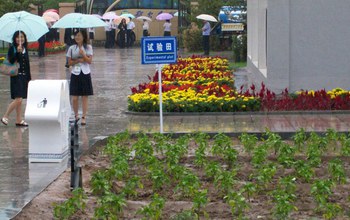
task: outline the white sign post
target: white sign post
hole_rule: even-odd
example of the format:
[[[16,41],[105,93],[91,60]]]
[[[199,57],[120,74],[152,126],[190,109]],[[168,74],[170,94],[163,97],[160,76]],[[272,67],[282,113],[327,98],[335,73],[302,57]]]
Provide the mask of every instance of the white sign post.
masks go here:
[[[160,126],[160,133],[163,133],[163,114],[162,91],[162,68],[161,64],[169,64],[177,62],[177,50],[176,37],[143,37],[141,40],[141,48],[142,64],[156,64],[158,72],[159,90],[159,104]]]

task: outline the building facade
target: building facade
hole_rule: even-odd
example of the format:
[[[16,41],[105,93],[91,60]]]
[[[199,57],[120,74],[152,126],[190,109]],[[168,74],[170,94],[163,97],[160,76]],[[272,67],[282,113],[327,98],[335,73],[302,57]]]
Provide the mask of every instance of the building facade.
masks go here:
[[[247,0],[248,22],[248,59],[247,63],[248,69],[251,75],[252,83],[259,85],[262,81],[272,90],[276,92],[280,92],[286,88],[290,91],[305,90],[333,89],[338,87],[348,89],[350,85],[350,59],[348,54],[350,50],[350,15],[349,11],[350,7],[350,0],[277,0]]]

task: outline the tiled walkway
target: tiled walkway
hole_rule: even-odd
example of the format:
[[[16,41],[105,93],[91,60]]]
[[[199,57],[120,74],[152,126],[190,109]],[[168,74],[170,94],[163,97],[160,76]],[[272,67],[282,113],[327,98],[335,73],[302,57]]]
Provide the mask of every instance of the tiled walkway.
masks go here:
[[[140,56],[140,48],[126,49],[112,49],[96,48],[94,52],[94,59],[92,67],[92,76],[95,95],[90,98],[87,126],[79,128],[80,145],[85,150],[89,149],[97,141],[127,129],[132,132],[159,132],[159,118],[158,114],[148,115],[135,115],[126,113],[127,97],[130,93],[130,88],[148,80],[147,76],[155,73],[155,65],[141,65]],[[10,118],[10,124],[6,127],[0,124],[0,220],[12,218],[29,202],[44,189],[67,168],[67,161],[60,163],[28,163],[28,132],[30,128],[22,129],[14,127],[14,113]],[[284,133],[291,133],[303,127],[308,131],[324,132],[329,128],[342,132],[348,131],[350,127],[350,114],[346,113],[310,114],[294,114],[212,114],[164,115],[164,132],[170,132],[183,133],[199,131],[214,133],[220,132],[237,134],[241,132],[262,133],[267,127],[272,131]],[[66,79],[69,73],[64,66],[64,54],[50,55],[43,58],[31,57],[32,79]],[[0,113],[4,113],[9,102],[9,79],[2,76],[0,83]]]

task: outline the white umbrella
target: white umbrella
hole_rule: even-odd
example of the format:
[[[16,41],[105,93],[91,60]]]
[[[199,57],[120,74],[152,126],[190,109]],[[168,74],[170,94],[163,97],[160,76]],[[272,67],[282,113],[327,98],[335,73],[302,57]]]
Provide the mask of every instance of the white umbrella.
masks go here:
[[[214,16],[206,14],[201,14],[196,17],[198,19],[205,20],[207,21],[218,22],[217,20]]]
[[[114,12],[108,12],[104,14],[103,13],[102,19],[107,20],[113,20],[118,18],[119,16]]]
[[[173,18],[173,17],[174,16],[169,13],[161,13],[157,15],[156,20],[169,20]]]
[[[0,19],[0,40],[8,42],[12,42],[13,34],[17,31],[22,31],[26,34],[28,42],[36,41],[43,35],[49,31],[45,21],[42,17],[23,11],[17,12],[12,12],[4,14]]]
[[[83,28],[102,27],[107,26],[107,24],[97,17],[96,16],[78,13],[69,13],[71,14],[67,14],[64,16],[53,25],[52,28]]]
[[[119,15],[123,17],[129,17],[127,18],[134,19],[135,17],[135,16],[129,13],[126,13]]]
[[[140,16],[135,19],[142,20],[152,21],[153,20],[149,17],[145,16]]]
[[[48,12],[44,12],[42,17],[49,17],[55,19],[55,21],[59,20],[60,18],[59,14],[53,11],[46,11]]]

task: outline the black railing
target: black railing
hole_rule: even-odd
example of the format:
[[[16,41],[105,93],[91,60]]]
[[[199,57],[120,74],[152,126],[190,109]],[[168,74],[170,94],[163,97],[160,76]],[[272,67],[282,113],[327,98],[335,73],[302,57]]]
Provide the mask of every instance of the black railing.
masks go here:
[[[81,154],[81,152],[79,146],[79,142],[78,125],[76,121],[70,123],[71,137],[71,146],[70,150],[71,162],[71,183],[70,185],[71,189],[82,188],[82,168],[80,164],[79,165],[79,161]]]

